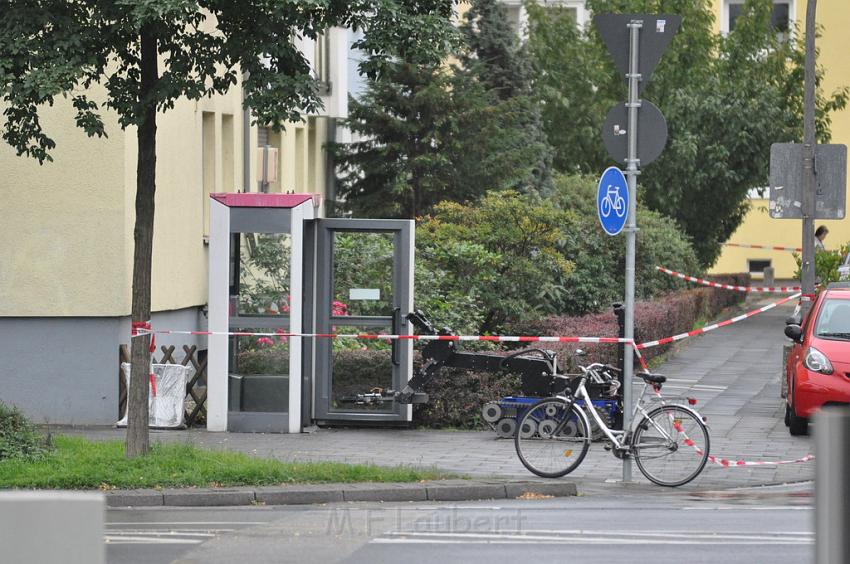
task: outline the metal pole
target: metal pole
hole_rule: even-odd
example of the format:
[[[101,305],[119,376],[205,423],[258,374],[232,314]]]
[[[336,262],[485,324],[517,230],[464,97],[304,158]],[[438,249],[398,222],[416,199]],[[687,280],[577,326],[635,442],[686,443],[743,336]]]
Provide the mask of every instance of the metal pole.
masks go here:
[[[829,564],[850,561],[850,535],[846,534],[847,528],[850,524],[850,483],[847,479],[847,472],[850,472],[850,451],[845,447],[850,439],[850,411],[845,407],[827,407],[815,416],[815,452],[816,456],[815,495],[816,564]]]
[[[628,143],[627,174],[629,193],[629,208],[626,229],[625,306],[625,339],[634,339],[635,254],[636,250],[636,188],[639,162],[637,156],[637,121],[640,104],[638,88],[641,77],[639,73],[639,36],[643,23],[640,19],[628,23],[630,35],[630,61],[628,78],[629,94],[627,105],[628,111]],[[628,432],[631,422],[633,404],[632,395],[633,366],[634,356],[633,345],[625,345],[623,394],[623,429]],[[623,457],[623,482],[632,482],[631,463],[629,458]]]
[[[816,182],[814,164],[814,157],[816,149],[815,120],[815,20],[817,0],[809,0],[807,5],[806,26],[806,42],[804,88],[804,119],[803,164],[802,239],[802,276],[801,285],[804,296],[814,294],[815,286],[814,220],[816,213]],[[811,301],[804,299],[802,306],[803,317],[807,314],[811,306]]]

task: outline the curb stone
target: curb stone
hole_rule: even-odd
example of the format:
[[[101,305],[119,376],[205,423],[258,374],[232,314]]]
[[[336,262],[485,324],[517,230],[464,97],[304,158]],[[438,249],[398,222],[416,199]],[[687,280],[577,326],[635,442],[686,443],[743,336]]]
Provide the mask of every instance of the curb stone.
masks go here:
[[[525,493],[533,493],[558,497],[577,496],[577,485],[572,482],[499,481],[495,480],[446,480],[441,481],[414,483],[364,483],[342,484],[314,484],[216,489],[193,488],[158,490],[117,490],[106,493],[107,506],[112,508],[127,507],[182,506],[195,507],[265,505],[296,505],[362,501],[381,502],[424,501],[463,501],[489,499],[514,499]]]

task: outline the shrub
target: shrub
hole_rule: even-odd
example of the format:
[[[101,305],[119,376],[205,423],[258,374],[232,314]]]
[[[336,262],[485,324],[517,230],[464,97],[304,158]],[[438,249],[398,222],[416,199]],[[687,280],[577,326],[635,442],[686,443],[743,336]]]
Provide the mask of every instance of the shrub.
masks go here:
[[[453,330],[484,333],[499,331],[508,320],[525,319],[556,312],[559,295],[564,289],[557,282],[572,270],[573,264],[558,250],[564,231],[576,222],[573,214],[555,208],[534,198],[508,191],[488,194],[474,207],[446,201],[436,206],[433,216],[424,219],[417,228],[417,259],[430,274],[425,278],[431,285],[417,284],[417,306],[425,310],[438,325],[447,322],[438,315],[447,312],[439,303],[445,297],[470,309],[470,319],[482,320],[474,327],[461,317]]]
[[[0,401],[0,462],[7,459],[21,458],[26,459],[38,459],[47,454],[53,448],[50,438],[45,436],[15,407],[9,407]]]
[[[661,299],[640,301],[635,304],[635,340],[639,343],[658,339],[689,331],[702,319],[713,317],[725,308],[740,302],[746,297],[743,293],[704,287],[676,292]],[[518,324],[511,328],[512,334],[604,337],[618,337],[618,328],[615,315],[611,309],[607,312],[590,314],[580,316],[551,316],[534,322]],[[581,363],[599,362],[617,364],[617,346],[609,344],[595,344],[547,343],[547,348],[557,351],[562,371],[574,369],[574,351],[580,348],[588,352],[588,356],[582,359]],[[749,274],[715,277],[716,281],[728,284],[749,285]],[[649,360],[669,350],[670,344],[643,350],[643,357]]]
[[[414,405],[413,420],[416,425],[435,428],[444,428],[448,427],[466,429],[484,428],[486,425],[481,418],[481,409],[485,403],[509,395],[517,394],[520,390],[520,380],[518,376],[508,373],[483,373],[454,369],[442,369],[428,384],[424,389],[429,395],[428,403]]]
[[[840,275],[837,268],[842,264],[844,259],[850,250],[850,241],[840,247],[838,251],[816,251],[815,256],[815,274],[817,281],[824,287],[830,283],[840,280]],[[802,280],[802,275],[801,267],[802,257],[799,253],[793,253],[797,268],[793,276],[797,280]]]
[[[574,212],[577,219],[575,224],[565,231],[560,252],[575,265],[570,273],[558,281],[564,289],[557,307],[560,314],[575,315],[604,311],[611,303],[622,300],[625,266],[625,241],[623,237],[611,237],[604,233],[599,226],[596,208],[597,179],[575,175],[556,176],[553,202],[562,209]],[[655,267],[659,265],[691,274],[702,272],[690,242],[673,220],[639,205],[637,223],[639,228],[636,244],[636,297],[646,299],[686,287],[681,280],[656,273]]]
[[[425,388],[429,395],[429,402],[414,407],[414,421],[417,425],[430,427],[485,428],[480,416],[484,403],[521,392],[519,376],[507,373],[482,373],[443,368]],[[635,308],[635,335],[638,342],[653,340],[692,330],[700,320],[717,315],[725,308],[743,301],[745,293],[700,287],[670,294],[661,299],[638,301]],[[508,331],[514,335],[614,336],[619,333],[614,313],[610,311],[579,316],[550,316],[538,321],[514,324]],[[557,351],[561,372],[574,371],[573,354],[577,348],[586,349],[589,354],[581,363],[602,362],[617,364],[617,346],[608,344],[565,344],[544,343],[543,348]],[[717,282],[745,286],[750,284],[749,274],[714,276]],[[670,349],[669,345],[645,350],[644,358],[651,359]]]

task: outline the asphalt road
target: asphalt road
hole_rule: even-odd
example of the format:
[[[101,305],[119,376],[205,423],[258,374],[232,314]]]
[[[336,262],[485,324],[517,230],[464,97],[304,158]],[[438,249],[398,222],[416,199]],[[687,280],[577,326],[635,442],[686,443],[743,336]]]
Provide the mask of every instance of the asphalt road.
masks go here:
[[[813,561],[814,537],[811,483],[791,486],[708,492],[684,492],[654,489],[605,488],[609,491],[571,498],[454,503],[356,503],[309,506],[191,509],[168,508],[108,511],[107,554],[109,563],[232,563],[341,562],[352,563],[483,562],[551,562],[577,559],[599,562],[650,562],[657,563],[740,562],[803,563]]]

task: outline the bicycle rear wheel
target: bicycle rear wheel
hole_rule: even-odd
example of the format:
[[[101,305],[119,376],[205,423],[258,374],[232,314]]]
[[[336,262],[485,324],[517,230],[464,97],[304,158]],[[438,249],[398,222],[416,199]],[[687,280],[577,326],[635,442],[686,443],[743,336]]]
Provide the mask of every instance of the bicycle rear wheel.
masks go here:
[[[549,398],[540,401],[531,406],[520,419],[515,440],[516,451],[521,461],[526,468],[538,476],[552,478],[564,476],[579,466],[588,451],[591,439],[589,430],[584,417],[579,412],[579,407],[560,398]]]
[[[638,425],[632,440],[632,452],[638,467],[647,479],[659,485],[673,487],[683,485],[694,479],[704,468],[708,459],[710,446],[708,430],[700,418],[692,411],[677,405],[665,405],[654,409]]]

